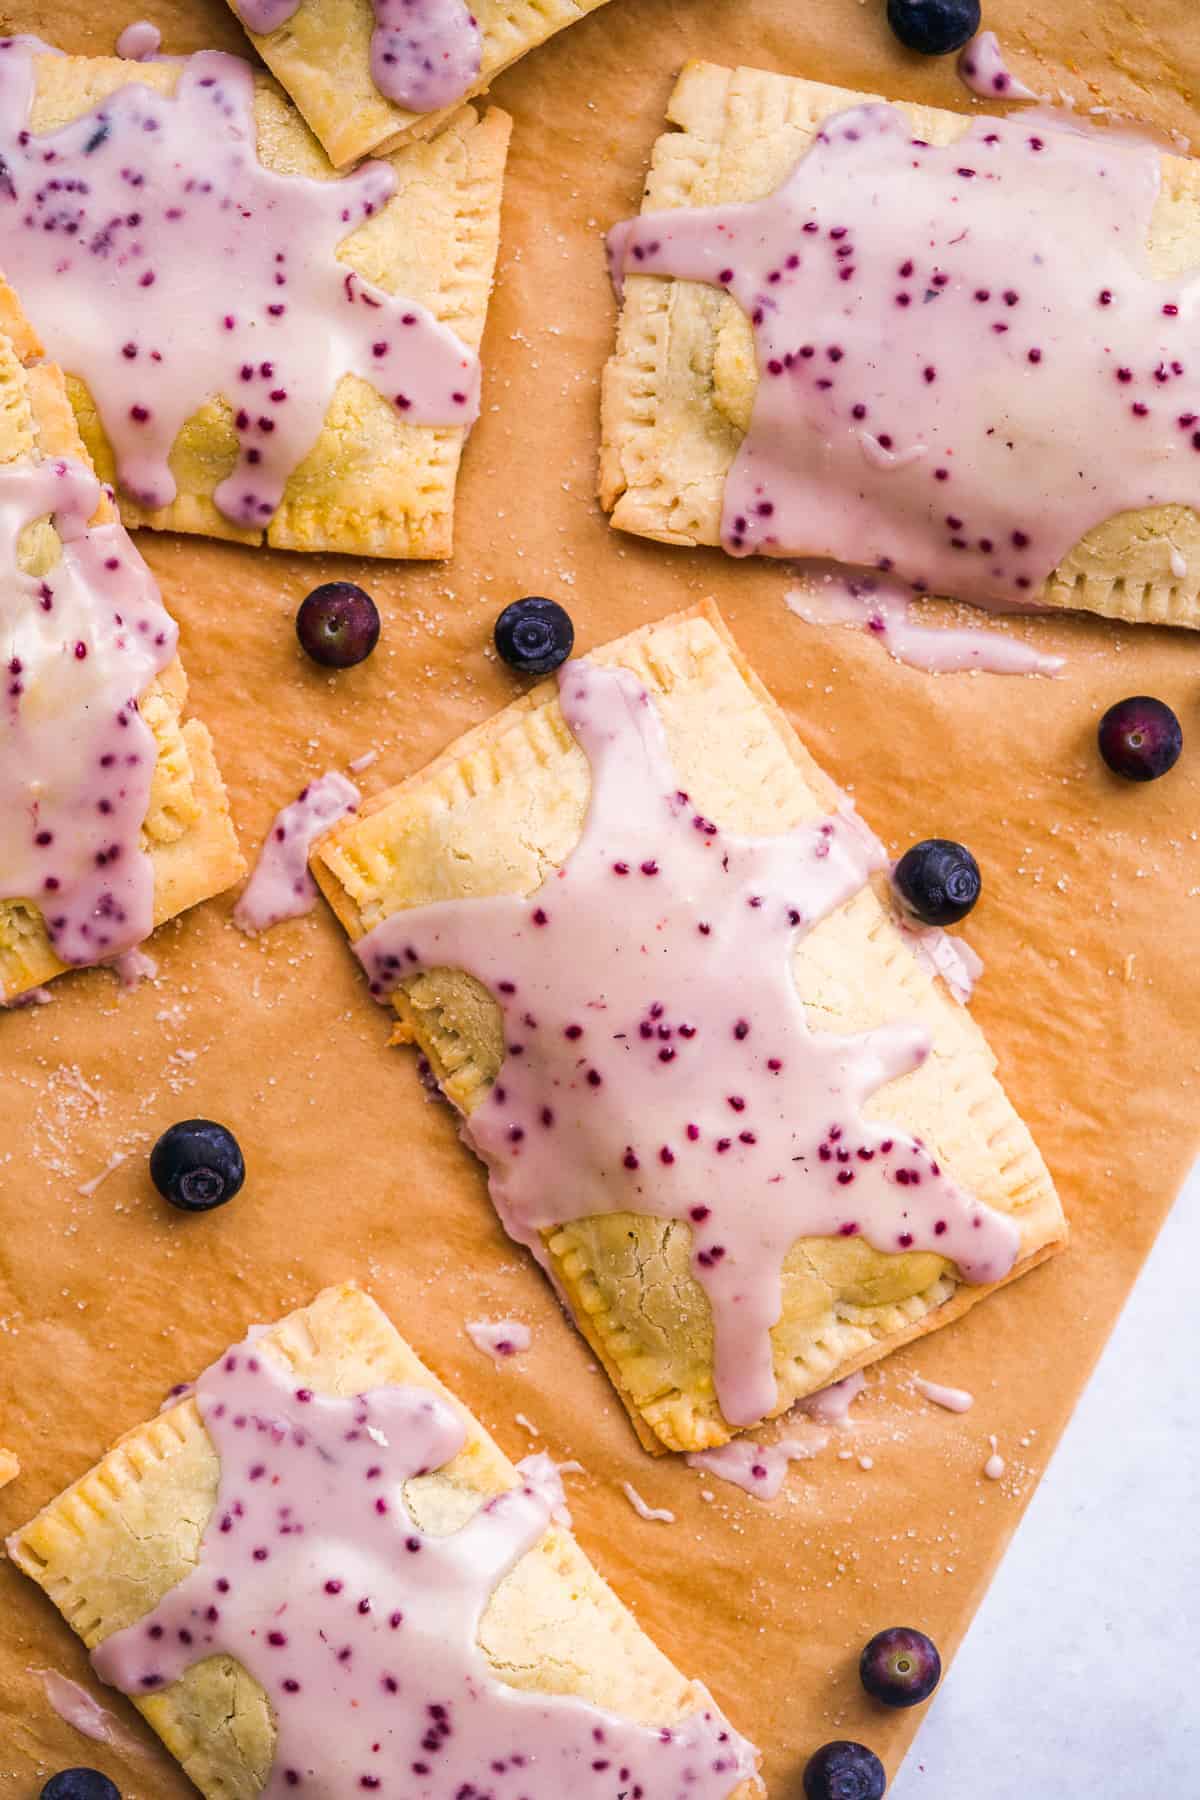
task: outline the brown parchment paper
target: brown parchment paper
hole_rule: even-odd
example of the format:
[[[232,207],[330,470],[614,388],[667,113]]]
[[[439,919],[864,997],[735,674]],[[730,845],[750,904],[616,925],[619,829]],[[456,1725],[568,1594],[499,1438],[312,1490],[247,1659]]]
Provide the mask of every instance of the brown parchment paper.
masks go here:
[[[421,1089],[410,1052],[386,1050],[387,1018],[369,1002],[338,928],[324,910],[251,943],[231,928],[227,896],[157,934],[158,979],[123,997],[103,971],[57,982],[52,1005],[0,1016],[0,1443],[19,1452],[24,1472],[0,1494],[0,1532],[19,1524],[246,1328],[307,1300],[324,1282],[356,1276],[515,1457],[534,1444],[585,1466],[567,1480],[579,1538],[649,1629],[763,1747],[772,1795],[797,1800],[805,1756],[830,1735],[861,1736],[895,1767],[917,1721],[867,1704],[854,1676],[858,1647],[875,1629],[902,1621],[930,1630],[948,1656],[964,1629],[1196,1149],[1200,998],[1200,638],[1062,617],[1011,627],[1070,660],[1063,680],[924,675],[894,665],[865,637],[805,627],[784,611],[785,569],[651,545],[610,533],[594,506],[598,376],[613,336],[599,231],[632,209],[675,73],[688,56],[745,62],[944,105],[969,106],[948,62],[925,64],[896,50],[873,0],[613,0],[497,82],[495,97],[515,114],[499,281],[486,338],[484,413],[463,460],[454,562],[443,566],[363,565],[148,534],[141,541],[180,625],[195,710],[213,727],[247,852],[306,777],[375,748],[367,791],[408,773],[517,691],[487,647],[495,611],[523,591],[556,594],[574,612],[581,649],[709,594],[815,753],[894,848],[934,832],[972,844],[985,871],[986,893],[966,932],[988,963],[974,1006],[1062,1189],[1074,1231],[1071,1249],[944,1332],[872,1370],[852,1428],[792,1474],[772,1507],[640,1450],[622,1411],[533,1267],[503,1237],[447,1109]],[[1199,128],[1200,17],[1186,1],[988,0],[987,14],[1025,79],[1187,134]],[[119,1696],[111,1702],[138,1748],[91,1745],[49,1710],[33,1668],[91,1681],[82,1649],[42,1595],[0,1561],[0,1799],[31,1800],[51,1770],[85,1761],[107,1770],[130,1800],[173,1800],[191,1788]],[[197,1113],[228,1121],[244,1143],[250,1175],[238,1201],[208,1218],[173,1214],[150,1189],[145,1152],[170,1121]],[[369,664],[333,677],[305,663],[293,642],[293,609],[312,584],[336,575],[361,578],[381,602],[385,634]],[[1092,747],[1099,711],[1127,692],[1159,693],[1178,709],[1191,742],[1169,779],[1141,790],[1107,777]],[[96,0],[26,0],[0,10],[0,26],[31,30],[74,51],[107,52],[128,15]],[[170,51],[241,42],[222,0],[149,0]],[[535,1332],[530,1354],[499,1372],[462,1335],[465,1319],[520,1316]],[[975,1410],[959,1418],[922,1403],[908,1385],[913,1371],[973,1390]],[[675,1525],[643,1523],[621,1493],[623,1480],[678,1515]],[[980,1479],[992,1432],[1009,1464],[1001,1483]],[[1017,1646],[995,1645],[997,1671]]]

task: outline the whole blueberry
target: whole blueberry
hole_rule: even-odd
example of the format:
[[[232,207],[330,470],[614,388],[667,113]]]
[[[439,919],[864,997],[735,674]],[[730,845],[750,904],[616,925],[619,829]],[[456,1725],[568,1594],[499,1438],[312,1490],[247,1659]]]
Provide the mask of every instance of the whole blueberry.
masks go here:
[[[925,55],[938,56],[957,51],[978,32],[981,22],[981,0],[888,0],[887,12],[888,22],[894,34],[905,48]]]
[[[380,617],[374,601],[362,588],[348,581],[335,581],[320,585],[309,593],[299,607],[296,617],[297,636],[304,651],[312,660],[325,667],[346,668],[362,662],[374,651],[380,634]]]
[[[941,1662],[937,1648],[928,1636],[913,1628],[895,1627],[879,1632],[869,1641],[861,1653],[859,1669],[862,1686],[871,1697],[890,1707],[904,1708],[919,1704],[928,1698],[941,1678]]]
[[[77,1767],[56,1773],[41,1789],[40,1800],[121,1800],[120,1792],[114,1783],[101,1772],[85,1767]]]
[[[981,875],[975,858],[966,847],[954,841],[936,838],[919,842],[906,851],[893,870],[893,884],[902,904],[926,925],[944,926],[958,922],[970,912],[980,897]]]
[[[815,1752],[805,1767],[803,1781],[804,1800],[882,1800],[886,1787],[886,1774],[878,1758],[866,1747],[849,1739],[827,1743]]]
[[[1113,772],[1129,780],[1143,782],[1159,778],[1172,768],[1181,754],[1183,741],[1181,725],[1174,711],[1162,701],[1148,696],[1132,696],[1112,705],[1101,719],[1098,730],[1099,749],[1104,761]]]
[[[226,1127],[207,1119],[190,1119],[173,1124],[158,1140],[151,1151],[149,1166],[151,1177],[160,1194],[176,1208],[192,1212],[208,1211],[231,1200],[242,1187],[245,1176],[244,1158],[236,1139]]]
[[[497,619],[494,630],[495,647],[502,660],[520,674],[547,675],[570,657],[574,642],[574,627],[570,617],[563,607],[553,600],[539,596],[526,596],[507,605]]]

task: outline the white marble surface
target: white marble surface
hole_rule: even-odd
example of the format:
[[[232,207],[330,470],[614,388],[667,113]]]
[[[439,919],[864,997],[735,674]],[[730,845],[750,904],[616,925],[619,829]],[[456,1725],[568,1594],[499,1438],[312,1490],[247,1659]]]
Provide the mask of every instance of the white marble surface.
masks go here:
[[[1200,1269],[1200,1164],[1178,1200],[949,1675],[928,1711],[909,1756],[889,1791],[889,1800],[1046,1800],[1059,1795],[1089,1800],[1125,1800],[1133,1793],[1190,1800],[1200,1796],[1200,1667],[1195,1638],[1200,1600],[1200,1297],[1194,1272]]]

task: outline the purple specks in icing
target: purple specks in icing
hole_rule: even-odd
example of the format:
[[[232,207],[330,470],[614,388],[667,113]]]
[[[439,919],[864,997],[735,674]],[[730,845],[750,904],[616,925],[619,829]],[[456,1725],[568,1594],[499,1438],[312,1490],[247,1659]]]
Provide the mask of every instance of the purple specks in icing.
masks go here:
[[[890,570],[919,591],[947,591],[984,605],[1023,604],[1093,527],[1119,513],[1169,504],[1196,506],[1195,462],[1180,455],[1170,415],[1150,404],[1145,388],[1177,382],[1200,414],[1200,372],[1173,365],[1182,319],[1197,316],[1200,274],[1152,280],[1141,259],[1161,170],[1156,149],[1053,123],[1030,135],[1008,120],[977,121],[950,147],[914,147],[904,118],[890,105],[868,104],[830,118],[774,195],[751,203],[651,213],[617,227],[612,243],[617,274],[640,249],[639,272],[717,283],[741,306],[753,325],[760,378],[752,421],[725,482],[721,541],[734,554],[806,555]],[[968,528],[959,544],[943,538],[928,481],[952,483]],[[792,267],[783,253],[805,232],[845,235],[837,251],[853,246],[854,284],[841,281],[850,264],[812,248]],[[813,364],[804,338],[814,320],[837,318],[838,342]],[[1021,87],[996,66],[986,35],[972,46],[972,59],[1014,99]],[[1037,545],[1024,567],[1009,551],[1018,529]]]
[[[501,1072],[505,1103],[476,1108],[463,1129],[489,1168],[491,1192],[508,1231],[538,1253],[543,1232],[578,1218],[630,1210],[689,1223],[693,1269],[714,1311],[716,1389],[727,1421],[744,1426],[771,1411],[775,1393],[768,1332],[780,1314],[782,1261],[800,1237],[837,1235],[845,1219],[848,1186],[835,1175],[854,1158],[854,1216],[866,1241],[892,1253],[901,1214],[923,1248],[932,1245],[934,1215],[950,1225],[939,1247],[969,1281],[994,1279],[1014,1262],[1019,1238],[1011,1222],[964,1195],[913,1140],[867,1121],[861,1108],[876,1088],[922,1063],[929,1045],[924,1029],[903,1022],[848,1040],[809,1027],[789,969],[797,933],[855,894],[882,862],[882,851],[850,810],[771,839],[699,834],[679,796],[657,709],[629,672],[576,662],[559,677],[560,704],[591,769],[591,798],[583,838],[541,893],[439,903],[400,912],[361,939],[357,950],[373,985],[393,986],[396,944],[414,947],[421,966],[463,968],[498,996],[508,1036],[518,1005],[499,992],[499,967],[515,975],[522,1001],[546,1025]],[[604,1021],[603,1074],[573,1046],[580,1017]],[[652,861],[659,879],[630,885],[614,909],[609,871],[617,857],[636,869]],[[539,932],[531,917],[553,888],[554,933]],[[551,1094],[557,1124],[552,1135],[531,1129]],[[515,1155],[510,1132],[515,1123],[527,1132]],[[664,1031],[679,1054],[661,1061]]]
[[[463,425],[478,411],[478,359],[454,334],[413,302],[387,294],[337,260],[338,243],[390,200],[396,181],[390,166],[376,161],[332,182],[275,173],[258,161],[251,70],[238,58],[207,51],[183,61],[173,95],[159,94],[134,79],[82,117],[46,135],[24,131],[36,82],[31,47],[20,43],[0,64],[0,150],[9,183],[0,192],[6,267],[53,359],[87,382],[113,447],[122,489],[151,511],[171,504],[177,490],[167,459],[180,430],[213,396],[239,397],[237,466],[215,489],[215,504],[236,524],[260,529],[275,512],[289,477],[317,440],[338,381],[355,373],[387,397],[402,386],[407,416],[426,424]],[[128,211],[128,188],[138,190],[137,211]]]
[[[50,461],[0,470],[0,637],[9,653],[6,702],[0,709],[0,865],[5,899],[57,896],[45,923],[55,952],[64,963],[90,963],[131,950],[153,926],[153,870],[140,842],[156,755],[153,736],[138,711],[138,698],[174,657],[177,630],[163,608],[153,580],[119,523],[88,524],[102,498],[98,480],[77,462]],[[24,528],[49,514],[63,543],[52,590],[19,568],[16,549]],[[129,616],[140,622],[135,634],[122,627]]]
[[[423,1387],[383,1387],[349,1399],[295,1389],[272,1358],[216,1363],[196,1384],[196,1400],[221,1461],[215,1519],[238,1519],[233,1536],[207,1526],[195,1568],[139,1624],[109,1636],[92,1655],[98,1675],[128,1693],[150,1693],[172,1684],[196,1661],[231,1655],[265,1688],[278,1736],[264,1792],[268,1800],[310,1784],[321,1792],[388,1791],[398,1779],[405,1794],[502,1800],[615,1800],[618,1791],[675,1800],[722,1800],[754,1769],[755,1755],[708,1705],[665,1730],[633,1725],[575,1697],[521,1692],[496,1675],[479,1646],[479,1623],[499,1582],[542,1537],[562,1503],[561,1483],[548,1457],[531,1457],[518,1467],[519,1485],[484,1502],[473,1516],[449,1535],[425,1535],[405,1496],[405,1482],[441,1468],[461,1450],[466,1434],[457,1413]],[[363,1505],[363,1485],[378,1462],[393,1502],[385,1512]],[[274,1542],[270,1561],[256,1564],[246,1546],[268,1535]],[[207,1602],[215,1581],[229,1595],[216,1618]],[[233,1433],[233,1414],[249,1420],[251,1439]],[[268,1467],[266,1483],[247,1479],[259,1461]],[[301,1535],[286,1535],[284,1515]]]

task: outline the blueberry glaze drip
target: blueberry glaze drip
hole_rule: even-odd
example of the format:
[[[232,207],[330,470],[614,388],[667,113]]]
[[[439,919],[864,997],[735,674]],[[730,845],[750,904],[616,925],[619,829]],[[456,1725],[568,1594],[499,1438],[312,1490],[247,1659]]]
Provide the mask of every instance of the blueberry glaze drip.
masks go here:
[[[371,78],[383,96],[415,113],[427,113],[452,105],[472,91],[481,68],[482,42],[478,21],[463,0],[373,0],[376,20],[370,47]],[[269,34],[288,22],[299,8],[300,0],[234,0],[235,8],[247,29],[259,35]]]

